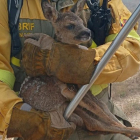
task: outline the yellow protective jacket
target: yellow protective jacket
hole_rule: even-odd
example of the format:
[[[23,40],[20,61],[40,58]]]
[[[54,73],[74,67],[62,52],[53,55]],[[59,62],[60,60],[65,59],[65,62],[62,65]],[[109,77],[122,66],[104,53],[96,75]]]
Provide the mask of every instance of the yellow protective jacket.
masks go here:
[[[7,0],[0,0],[0,55],[0,108],[0,134],[6,134],[12,111],[13,106],[17,103],[22,101],[22,99],[18,97],[12,89],[14,84],[15,78],[13,70],[10,64],[10,59],[11,41],[11,37],[9,32],[8,21]],[[122,44],[118,50],[113,56],[96,81],[96,84],[101,84],[113,82],[121,81],[121,79],[126,79],[131,76],[135,74],[139,69],[140,61],[140,46],[139,37],[135,32],[129,36]],[[121,28],[121,27],[129,17],[130,13],[127,9],[122,3],[121,0],[110,0],[109,5],[112,9],[112,13],[115,19],[111,29],[110,34],[115,34],[119,32]],[[20,18],[24,20],[32,19],[45,21],[41,7],[41,0],[24,0],[23,6],[21,11]],[[110,44],[110,42],[97,48],[95,48],[96,50],[96,60],[99,61],[106,50]],[[19,28],[32,29],[34,26],[34,24],[30,24],[30,25],[22,23]],[[113,75],[113,81],[109,74]],[[66,5],[65,7],[62,0],[62,7],[63,5],[66,9]],[[136,25],[134,29],[138,29]]]

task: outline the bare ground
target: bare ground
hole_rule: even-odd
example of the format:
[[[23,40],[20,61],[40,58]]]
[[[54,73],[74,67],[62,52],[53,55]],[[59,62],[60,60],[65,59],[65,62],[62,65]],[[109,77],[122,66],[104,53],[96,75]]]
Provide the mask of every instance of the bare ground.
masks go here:
[[[131,122],[135,125],[140,126],[140,73],[139,71],[136,75],[123,82],[119,83],[114,83],[112,87],[112,97],[115,102],[118,106],[122,108],[122,109],[128,117]]]
[[[119,83],[114,83],[112,87],[112,97],[113,99],[117,105],[118,106],[124,111],[127,116],[129,120],[132,124],[133,126],[138,127],[140,128],[140,70],[136,75],[123,82]]]

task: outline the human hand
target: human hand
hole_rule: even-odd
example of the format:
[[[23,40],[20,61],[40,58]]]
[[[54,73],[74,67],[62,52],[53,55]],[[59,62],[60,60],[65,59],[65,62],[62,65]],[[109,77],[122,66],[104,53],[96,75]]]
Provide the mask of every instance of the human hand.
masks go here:
[[[25,35],[25,39],[26,39],[24,43],[30,43],[39,47],[42,49],[46,49],[51,50],[53,42],[54,42],[54,39],[47,35],[42,33],[37,33],[33,34],[29,34]]]
[[[66,106],[64,105],[62,105],[59,109],[55,111],[49,112],[38,111],[32,108],[28,104],[22,103],[17,103],[13,109],[13,110],[10,123],[8,129],[7,136],[10,137],[20,137],[24,140],[63,140],[67,140],[75,129],[75,124],[71,122],[67,122],[63,117],[63,113]]]
[[[96,53],[94,49],[91,49],[87,50],[79,48],[78,45],[73,45],[65,44],[58,42],[49,43],[53,45],[47,46],[46,43],[47,41],[50,37],[46,35],[42,35],[44,36],[39,36],[40,37],[38,40],[38,36],[36,37],[37,36],[33,37],[36,39],[31,38],[27,38],[24,45],[22,52],[22,64],[28,76],[34,77],[44,75],[52,76],[52,75],[57,77],[60,80],[66,83],[85,84],[89,83],[89,81],[92,75],[95,65],[94,66],[94,61],[95,55]],[[49,51],[48,47],[49,48],[51,49]],[[41,45],[41,43],[43,44],[45,45]]]

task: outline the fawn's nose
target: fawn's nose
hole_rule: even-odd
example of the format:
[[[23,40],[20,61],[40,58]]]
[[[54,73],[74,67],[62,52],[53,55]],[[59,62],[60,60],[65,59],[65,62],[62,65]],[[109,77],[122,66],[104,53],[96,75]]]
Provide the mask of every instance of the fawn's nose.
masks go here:
[[[80,36],[83,37],[90,37],[91,36],[91,32],[88,28],[87,30],[81,31]]]
[[[86,41],[90,40],[91,36],[91,31],[89,29],[85,29],[85,30],[80,31],[76,37],[74,38],[82,42],[88,42]]]

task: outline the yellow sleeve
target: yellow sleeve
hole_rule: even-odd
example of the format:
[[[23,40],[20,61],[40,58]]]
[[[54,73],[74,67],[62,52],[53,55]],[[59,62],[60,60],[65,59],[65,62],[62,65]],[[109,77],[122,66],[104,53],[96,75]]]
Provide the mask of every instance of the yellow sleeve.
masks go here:
[[[123,81],[137,73],[139,71],[140,61],[140,38],[138,34],[134,31],[137,29],[137,23],[134,28],[135,29],[131,31],[127,37],[123,42],[119,48],[112,57],[111,59],[105,67],[95,82],[95,84],[105,84],[115,82],[119,82]],[[109,41],[114,40],[114,39],[126,22],[131,15],[131,13],[125,6],[122,2],[121,0],[113,0],[109,1],[108,5],[111,9],[112,15],[114,20],[113,21],[110,33],[113,38]],[[112,43],[110,42],[103,45],[96,48],[95,47],[96,53],[95,61],[99,62],[105,52],[110,45]],[[102,0],[99,1],[102,2]],[[109,36],[108,39],[110,38]]]
[[[11,42],[11,37],[9,32],[8,21],[7,3],[7,0],[1,0],[0,3],[0,40],[0,81],[3,81],[1,82],[0,83],[0,134],[6,134],[6,133],[10,119],[11,114],[13,106],[18,102],[19,102],[23,101],[18,97],[16,95],[12,89],[14,84],[14,79],[15,79],[13,71],[10,65],[10,60]]]
[[[140,43],[138,40],[131,38],[126,38],[124,42],[123,42],[119,48],[112,57],[103,70],[95,82],[95,84],[104,84],[116,82],[120,82],[123,81],[137,73],[139,71],[140,61]],[[95,61],[99,62],[105,52],[110,45],[112,43],[110,42],[96,48],[96,54]]]

